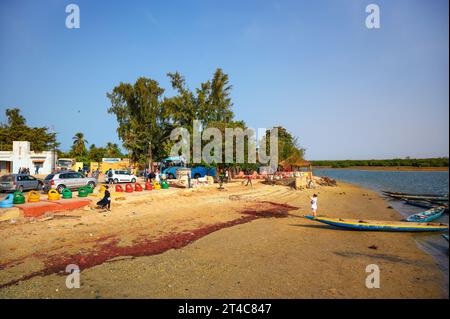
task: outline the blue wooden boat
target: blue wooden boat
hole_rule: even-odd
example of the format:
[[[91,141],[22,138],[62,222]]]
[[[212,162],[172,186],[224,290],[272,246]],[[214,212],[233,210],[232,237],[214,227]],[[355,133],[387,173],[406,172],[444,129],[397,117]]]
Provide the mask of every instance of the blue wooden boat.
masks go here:
[[[405,219],[407,220],[405,221],[412,222],[418,222],[422,223],[426,222],[430,222],[440,217],[444,214],[445,210],[445,207],[435,207],[420,213],[414,214]]]
[[[448,225],[439,223],[418,223],[412,222],[390,221],[363,220],[320,217],[306,216],[306,218],[323,223],[334,226],[353,230],[372,231],[408,232],[425,232],[448,231]]]

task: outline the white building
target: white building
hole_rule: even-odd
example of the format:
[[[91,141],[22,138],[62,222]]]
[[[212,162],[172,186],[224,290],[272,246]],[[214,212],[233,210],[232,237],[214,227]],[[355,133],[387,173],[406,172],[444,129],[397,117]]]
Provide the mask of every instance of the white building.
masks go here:
[[[56,160],[56,152],[52,151],[36,152],[30,150],[30,142],[26,141],[13,141],[13,151],[0,151],[0,174],[18,173],[20,168],[28,168],[31,174],[35,173],[37,166],[39,169],[39,174],[48,174],[52,172],[55,166]]]

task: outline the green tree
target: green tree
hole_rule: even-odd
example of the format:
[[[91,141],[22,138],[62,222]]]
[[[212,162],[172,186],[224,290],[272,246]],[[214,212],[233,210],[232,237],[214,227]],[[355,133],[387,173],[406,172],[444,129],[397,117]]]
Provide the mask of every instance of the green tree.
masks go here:
[[[106,149],[106,153],[107,157],[122,157],[121,151],[120,150],[118,144],[114,143],[108,142],[105,148]]]
[[[29,141],[32,150],[38,152],[56,149],[59,145],[56,139],[56,133],[50,133],[48,127],[30,127],[26,124],[26,120],[20,113],[20,109],[16,108],[11,109],[6,109],[5,113],[7,118],[7,123],[0,123],[0,144],[2,150],[12,150],[13,141]]]
[[[89,148],[88,157],[90,161],[97,162],[101,162],[102,160],[102,158],[106,157],[107,151],[105,148],[101,147],[97,148],[95,144],[91,144]]]
[[[106,95],[110,99],[111,105],[107,112],[115,115],[119,125],[117,130],[119,138],[123,141],[123,145],[129,152],[130,157],[133,162],[145,162],[150,165],[154,158],[160,158],[162,148],[158,147],[170,136],[170,128],[169,119],[161,101],[164,89],[160,87],[157,81],[140,76],[134,84],[121,83]]]
[[[85,138],[84,134],[80,132],[77,132],[73,138],[73,143],[72,147],[71,152],[76,158],[81,157],[87,155],[86,143],[87,145],[88,143],[88,142]]]

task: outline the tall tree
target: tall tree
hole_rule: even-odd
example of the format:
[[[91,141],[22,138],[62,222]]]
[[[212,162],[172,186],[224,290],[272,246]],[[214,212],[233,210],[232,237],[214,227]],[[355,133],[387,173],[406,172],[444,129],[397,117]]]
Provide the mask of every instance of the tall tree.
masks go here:
[[[78,157],[85,156],[87,153],[86,144],[88,144],[88,142],[85,138],[84,134],[80,132],[77,132],[73,138],[73,143],[71,152],[74,156]]]
[[[154,157],[159,158],[161,150],[159,146],[169,136],[170,132],[169,117],[167,117],[161,98],[164,91],[159,85],[157,81],[140,76],[134,84],[121,83],[106,95],[110,99],[111,105],[108,112],[116,115],[119,126],[117,130],[119,138],[123,141],[123,145],[129,152],[132,161],[137,162],[145,162],[150,166]]]

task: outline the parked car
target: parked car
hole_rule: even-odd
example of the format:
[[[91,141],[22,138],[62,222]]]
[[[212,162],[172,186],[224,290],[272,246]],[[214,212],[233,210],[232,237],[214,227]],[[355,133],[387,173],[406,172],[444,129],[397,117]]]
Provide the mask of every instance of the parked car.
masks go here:
[[[172,179],[176,178],[178,170],[187,168],[186,162],[183,157],[177,156],[169,157],[162,160],[161,173],[165,175],[168,179]],[[216,168],[212,167],[199,166],[191,167],[191,177],[196,179],[201,177],[210,176],[215,177],[217,174]]]
[[[8,175],[0,176],[0,191],[5,192],[11,192],[18,191],[22,192],[26,190],[40,190],[43,186],[43,182],[33,176],[25,174],[12,174]]]
[[[49,174],[44,180],[44,190],[48,191],[51,189],[56,189],[60,194],[64,188],[72,189],[76,189],[83,186],[88,186],[95,187],[98,181],[94,178],[89,178],[85,177],[82,173],[71,171],[65,171],[53,174]]]
[[[134,183],[137,181],[137,177],[133,174],[125,170],[110,170],[112,171],[107,171],[107,172],[104,179],[106,183],[110,183],[111,182],[115,184],[120,183]]]

